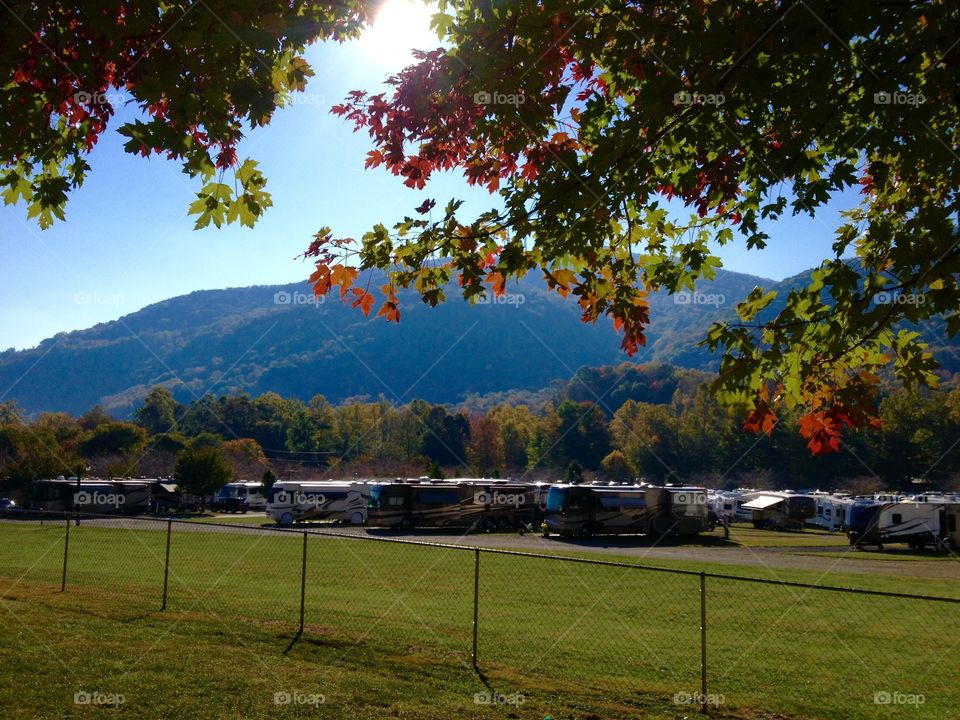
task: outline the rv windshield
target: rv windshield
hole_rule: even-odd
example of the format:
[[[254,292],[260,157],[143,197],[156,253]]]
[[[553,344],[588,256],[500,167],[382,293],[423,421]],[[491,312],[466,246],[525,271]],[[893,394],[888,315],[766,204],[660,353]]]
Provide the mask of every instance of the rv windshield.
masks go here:
[[[375,485],[370,488],[370,495],[368,499],[368,509],[375,510],[380,508],[384,489],[383,486]]]
[[[548,491],[546,505],[546,511],[552,513],[561,512],[566,504],[568,493],[568,489],[551,487]]]

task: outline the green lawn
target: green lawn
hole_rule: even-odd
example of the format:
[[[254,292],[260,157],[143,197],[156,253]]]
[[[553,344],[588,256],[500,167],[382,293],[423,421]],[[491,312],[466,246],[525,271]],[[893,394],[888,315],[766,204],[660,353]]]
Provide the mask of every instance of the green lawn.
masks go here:
[[[236,717],[567,718],[685,717],[694,709],[673,703],[674,696],[699,690],[699,577],[504,555],[480,555],[479,666],[496,694],[525,702],[500,707],[475,704],[474,694],[489,691],[471,668],[474,552],[362,540],[309,537],[305,635],[284,655],[299,622],[302,536],[176,530],[172,537],[168,608],[160,613],[166,533],[80,526],[71,528],[67,592],[60,593],[64,525],[0,524],[0,702],[11,717],[80,717],[97,710],[73,704],[74,692],[123,693],[131,717]],[[955,644],[960,636],[960,607],[949,605],[708,578],[707,582],[709,690],[725,717],[895,718],[953,718],[960,696]],[[842,584],[883,585],[890,590],[917,590],[911,579],[851,577]],[[876,692],[925,695],[920,707],[876,705]],[[274,693],[289,693],[304,701],[323,694],[323,705],[274,705]],[[792,573],[789,578],[810,581],[813,574]]]

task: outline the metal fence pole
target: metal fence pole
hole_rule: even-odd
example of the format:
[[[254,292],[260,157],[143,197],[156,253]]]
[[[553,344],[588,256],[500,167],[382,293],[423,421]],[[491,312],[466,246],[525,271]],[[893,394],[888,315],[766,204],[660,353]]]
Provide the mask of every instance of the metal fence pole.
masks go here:
[[[165,557],[164,575],[162,604],[161,611],[167,610],[168,584],[170,557],[171,536],[172,528],[172,521],[168,520]]]
[[[479,599],[480,550],[479,547],[475,551],[473,614],[472,641],[472,663],[474,670],[478,670],[478,621]]]
[[[300,615],[299,629],[298,634],[302,634],[304,630],[305,618],[305,593],[306,583],[307,561],[307,551],[308,533],[304,530],[303,537],[302,560],[301,582]]]
[[[700,572],[700,608],[701,622],[700,626],[701,644],[701,713],[708,713],[707,682],[707,626],[706,603],[706,576],[705,572]]]
[[[66,528],[64,550],[62,575],[61,592],[65,591],[67,572],[67,565],[69,544],[71,520],[69,515],[65,513],[65,521]]]

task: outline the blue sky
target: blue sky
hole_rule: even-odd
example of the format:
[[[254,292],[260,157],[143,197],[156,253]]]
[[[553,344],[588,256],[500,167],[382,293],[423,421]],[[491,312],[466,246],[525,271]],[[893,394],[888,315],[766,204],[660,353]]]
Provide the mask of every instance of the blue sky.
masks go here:
[[[0,211],[0,250],[5,258],[0,286],[0,349],[30,347],[58,332],[79,329],[126,315],[154,302],[195,290],[292,282],[306,278],[311,268],[297,257],[320,227],[330,225],[338,236],[357,236],[379,221],[392,222],[409,213],[423,195],[404,187],[402,180],[382,170],[362,169],[369,146],[365,134],[354,134],[350,124],[328,113],[352,89],[376,89],[387,74],[403,67],[409,57],[404,47],[435,45],[422,11],[414,23],[408,15],[387,17],[363,39],[343,45],[318,44],[307,54],[316,74],[296,104],[278,112],[270,126],[253,131],[240,149],[240,157],[252,156],[261,163],[274,204],[252,230],[231,226],[195,231],[186,211],[200,185],[181,173],[178,165],[156,157],[147,160],[124,153],[121,137],[110,129],[89,157],[93,169],[83,187],[71,194],[66,220],[45,231],[27,219],[25,206],[3,207]],[[831,207],[817,219],[787,218],[770,229],[774,239],[769,250],[749,253],[734,245],[721,252],[726,268],[780,280],[817,264],[829,254],[837,214]],[[457,174],[432,179],[425,194],[441,203],[454,196],[466,199],[470,209],[487,210],[497,199],[467,185]]]

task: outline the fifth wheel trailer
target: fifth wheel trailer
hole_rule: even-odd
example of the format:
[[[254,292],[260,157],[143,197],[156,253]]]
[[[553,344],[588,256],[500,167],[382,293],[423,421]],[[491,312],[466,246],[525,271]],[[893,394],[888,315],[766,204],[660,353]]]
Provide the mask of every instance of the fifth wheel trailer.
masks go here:
[[[876,546],[881,549],[885,543],[907,543],[910,547],[920,549],[929,544],[939,546],[945,545],[958,546],[958,523],[960,516],[960,505],[953,503],[904,501],[892,503],[856,504],[851,508],[848,535],[851,545],[858,547],[866,545]]]

